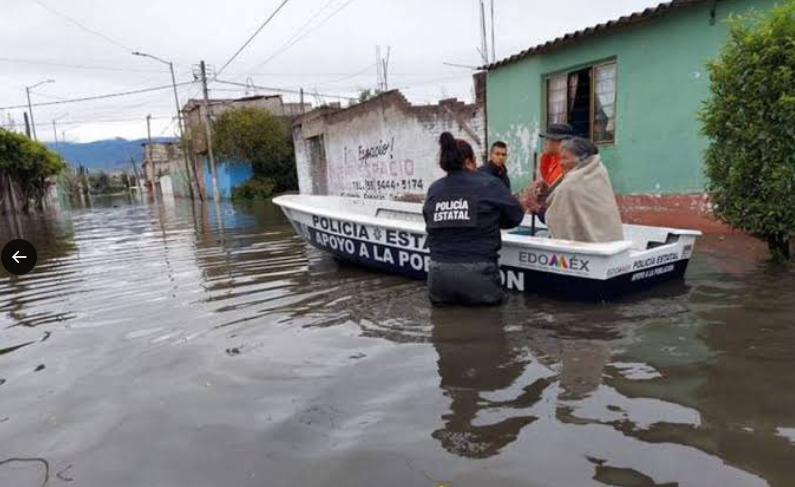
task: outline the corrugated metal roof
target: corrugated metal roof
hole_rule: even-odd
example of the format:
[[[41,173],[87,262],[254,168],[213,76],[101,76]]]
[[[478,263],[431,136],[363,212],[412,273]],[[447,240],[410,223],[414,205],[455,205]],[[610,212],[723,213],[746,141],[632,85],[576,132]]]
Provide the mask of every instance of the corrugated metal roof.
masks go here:
[[[586,38],[606,33],[615,29],[648,21],[676,10],[708,2],[716,2],[720,0],[672,0],[651,8],[601,24],[568,34],[548,42],[536,46],[481,68],[482,69],[491,70],[543,52],[554,50]]]

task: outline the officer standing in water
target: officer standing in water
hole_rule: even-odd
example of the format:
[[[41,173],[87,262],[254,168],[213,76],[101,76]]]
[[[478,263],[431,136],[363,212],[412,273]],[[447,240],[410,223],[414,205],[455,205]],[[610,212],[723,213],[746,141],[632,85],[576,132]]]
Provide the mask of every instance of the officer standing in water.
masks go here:
[[[480,171],[465,170],[475,164],[475,156],[471,146],[465,141],[456,139],[446,131],[440,138],[440,165],[447,175],[433,183],[429,190],[423,210],[430,249],[430,260],[428,280],[429,298],[434,305],[497,305],[503,300],[503,293],[498,262],[501,245],[501,230],[518,226],[524,218],[524,209],[499,179]]]

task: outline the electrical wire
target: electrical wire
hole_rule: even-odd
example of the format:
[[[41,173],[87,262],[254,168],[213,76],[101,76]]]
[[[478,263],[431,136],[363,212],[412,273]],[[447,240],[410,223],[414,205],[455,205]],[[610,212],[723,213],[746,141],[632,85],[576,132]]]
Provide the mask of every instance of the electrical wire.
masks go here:
[[[301,93],[300,89],[277,88],[260,86],[253,84],[246,84],[229,81],[220,80],[216,80],[217,83],[246,88],[254,88],[262,90],[293,94],[299,94]],[[326,98],[331,98],[345,100],[357,100],[358,98],[349,96],[314,93],[311,93],[312,95],[319,96]]]
[[[128,96],[144,93],[169,89],[173,89],[173,84],[122,92],[68,99],[56,101],[32,104],[32,106],[48,106],[89,101]],[[29,105],[15,105],[13,106],[8,106],[0,107],[0,110],[19,109],[24,109]],[[177,83],[177,87],[193,84],[193,80],[189,82]]]
[[[97,66],[85,65],[62,63],[44,60],[23,59],[3,57],[0,57],[0,62],[11,63],[47,66],[83,70],[118,72],[130,72],[151,73],[160,72],[163,70],[145,69],[140,69],[122,68],[106,66]]]
[[[325,4],[312,15],[307,22],[297,29],[289,39],[277,49],[277,51],[282,49],[286,46],[292,42],[303,33],[305,29],[311,25],[314,20],[318,18],[322,14],[337,0],[328,0]]]
[[[365,68],[353,74],[347,75],[343,77],[337,79],[326,81],[320,83],[316,83],[312,86],[318,86],[331,85],[335,84],[355,78],[361,76],[369,71],[378,65],[376,63],[372,63]]]
[[[278,56],[282,54],[291,48],[296,44],[310,35],[321,27],[332,18],[338,14],[356,0],[348,0],[312,28],[297,38],[286,43],[257,67],[256,70],[264,66]]]
[[[215,80],[239,55],[259,34],[281,10],[290,0],[283,0],[279,5],[272,13],[247,40],[234,54],[217,72],[214,77]],[[40,0],[33,0],[36,1]]]
[[[144,118],[140,117],[134,118],[105,119],[99,119],[80,121],[71,121],[56,122],[57,126],[76,125],[82,125],[100,123],[121,123],[141,121]],[[162,115],[164,116],[152,116],[150,120],[163,120],[167,119],[170,120],[176,118],[173,116]]]
[[[73,18],[49,6],[40,0],[31,0],[34,2],[55,15],[71,23],[84,31],[101,38],[110,43],[114,44],[114,45],[123,49],[128,52],[132,52],[134,50],[127,46],[96,30],[90,28]]]

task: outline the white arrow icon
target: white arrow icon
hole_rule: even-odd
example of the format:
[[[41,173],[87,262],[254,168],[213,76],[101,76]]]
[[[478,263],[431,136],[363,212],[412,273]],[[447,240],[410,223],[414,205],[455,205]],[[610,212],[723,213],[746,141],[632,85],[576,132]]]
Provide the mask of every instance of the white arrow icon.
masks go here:
[[[19,251],[17,251],[12,257],[13,260],[18,264],[19,264],[19,260],[17,259],[24,259],[28,258],[25,256],[21,256],[19,255]]]

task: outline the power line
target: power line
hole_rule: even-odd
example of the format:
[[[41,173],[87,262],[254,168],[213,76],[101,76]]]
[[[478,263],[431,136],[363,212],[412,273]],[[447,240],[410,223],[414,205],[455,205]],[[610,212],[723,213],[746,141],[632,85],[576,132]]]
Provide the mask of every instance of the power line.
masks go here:
[[[332,80],[322,82],[313,84],[313,86],[318,86],[331,85],[335,84],[355,78],[361,76],[369,71],[377,65],[375,63],[369,65],[365,68],[353,74],[347,75],[343,77]]]
[[[23,59],[3,57],[0,57],[0,62],[36,65],[38,65],[73,69],[98,71],[121,72],[132,72],[149,73],[162,72],[162,70],[121,68],[106,66],[97,66],[74,64],[62,63],[45,60]]]
[[[304,32],[304,30],[312,24],[312,22],[327,10],[336,0],[328,0],[325,4],[312,15],[307,22],[297,29],[289,39],[277,49],[277,51],[282,49],[286,46],[292,42]],[[263,65],[271,59],[267,59],[262,65]]]
[[[221,68],[215,75],[215,80],[237,57],[259,34],[282,9],[290,0],[283,0],[279,6],[272,13],[259,27],[239,49],[235,53]]]
[[[174,89],[172,84],[149,88],[99,95],[55,101],[32,104],[32,106],[47,106],[58,105],[68,103],[73,103],[98,100],[126,96],[134,95],[138,94],[169,89]],[[28,105],[16,105],[14,106],[10,106],[0,107],[0,110],[4,110],[26,108]],[[177,86],[183,86],[193,84],[193,82],[188,82],[178,83]]]
[[[123,49],[128,52],[132,52],[132,49],[125,45],[96,30],[90,28],[73,18],[66,15],[42,2],[41,0],[32,0],[36,3],[55,15],[71,23],[84,31],[101,38]]]
[[[291,41],[289,41],[278,50],[259,65],[257,69],[261,68],[276,57],[282,54],[291,48],[296,44],[317,30],[348,6],[355,0],[348,0],[312,28],[303,34]]]
[[[99,123],[120,123],[140,121],[142,120],[142,117],[136,117],[134,118],[130,117],[128,118],[106,119],[99,119],[80,121],[69,121],[57,122],[57,126],[74,125],[83,125]],[[170,120],[176,118],[173,116],[152,116],[151,119],[154,120]]]
[[[217,83],[235,86],[254,88],[262,90],[285,93],[292,94],[300,94],[302,91],[295,89],[277,88],[260,86],[253,84],[246,84],[228,81],[216,80]],[[335,95],[315,93],[315,95],[324,97],[325,98],[330,98],[346,100],[357,100],[359,98],[341,95]]]

